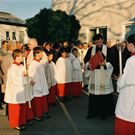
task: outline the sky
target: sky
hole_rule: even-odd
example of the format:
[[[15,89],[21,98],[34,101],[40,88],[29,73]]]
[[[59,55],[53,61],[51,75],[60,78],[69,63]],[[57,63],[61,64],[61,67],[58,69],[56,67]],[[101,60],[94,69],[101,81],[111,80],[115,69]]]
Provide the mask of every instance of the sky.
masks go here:
[[[12,14],[20,18],[25,19],[32,17],[40,11],[40,9],[45,8],[43,7],[49,8],[51,4],[51,0],[0,0],[0,11],[5,12],[11,13]]]

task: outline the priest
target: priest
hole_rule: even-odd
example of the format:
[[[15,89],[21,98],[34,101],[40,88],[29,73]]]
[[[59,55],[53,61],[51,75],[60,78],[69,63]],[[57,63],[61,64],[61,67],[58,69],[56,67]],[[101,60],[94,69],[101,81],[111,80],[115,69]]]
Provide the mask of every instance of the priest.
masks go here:
[[[88,114],[87,119],[89,119],[96,116],[101,116],[99,117],[103,120],[106,119],[106,116],[109,116],[114,114],[113,94],[113,87],[111,77],[112,71],[113,73],[114,57],[113,59],[114,55],[113,50],[109,48],[105,45],[103,43],[103,38],[101,34],[96,34],[95,36],[94,34],[93,41],[95,42],[95,46],[89,49],[84,59],[84,62],[88,65],[89,73],[90,71],[89,87],[88,85],[89,91],[89,101]],[[97,52],[100,52],[102,55],[104,59],[104,61],[95,67],[95,69],[90,70],[93,65],[89,65],[89,62],[93,56],[97,54]]]

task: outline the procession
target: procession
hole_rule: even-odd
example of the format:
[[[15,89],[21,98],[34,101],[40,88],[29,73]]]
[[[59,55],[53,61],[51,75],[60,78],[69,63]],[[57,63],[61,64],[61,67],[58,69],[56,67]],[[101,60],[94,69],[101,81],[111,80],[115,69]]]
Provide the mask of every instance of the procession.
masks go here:
[[[135,135],[135,95],[134,91],[135,87],[135,56],[135,18],[132,10],[135,9],[133,0],[116,2],[112,1],[92,1],[72,0],[64,1],[53,0],[44,2],[42,1],[23,1],[19,2],[15,1],[13,3],[6,0],[6,2],[2,1],[3,5],[0,5],[0,92],[0,135],[22,135],[33,134],[38,135],[42,134],[51,135],[85,135],[89,134],[94,135]],[[17,14],[23,18],[16,17]],[[14,9],[14,15],[11,9]],[[30,10],[31,3],[33,5]]]
[[[45,43],[42,47],[38,45],[36,39],[29,39],[28,44],[22,45],[18,42],[14,43],[10,41],[3,41],[1,51],[1,80],[3,77],[3,83],[5,87],[2,87],[3,94],[4,96],[1,101],[1,109],[3,109],[2,104],[6,103],[7,107],[6,114],[8,118],[9,122],[10,128],[15,128],[19,130],[23,129],[27,127],[27,125],[32,125],[33,118],[38,121],[51,117],[48,107],[50,105],[56,105],[56,95],[61,103],[67,102],[74,97],[80,97],[82,93],[82,89],[88,90],[89,96],[89,102],[87,119],[94,117],[100,116],[101,120],[105,120],[107,116],[113,116],[116,114],[116,124],[115,131],[117,135],[124,128],[129,129],[133,126],[132,123],[125,121],[133,121],[134,116],[132,111],[127,110],[133,108],[128,105],[132,106],[134,98],[129,101],[129,97],[125,102],[124,95],[128,96],[126,89],[131,89],[129,94],[133,94],[134,80],[132,79],[133,71],[128,72],[128,66],[133,63],[134,53],[134,47],[135,35],[131,35],[128,39],[127,44],[122,50],[126,49],[132,54],[131,58],[126,57],[130,63],[125,63],[127,67],[124,68],[124,73],[118,80],[117,89],[120,94],[116,108],[116,112],[115,113],[115,109],[113,95],[114,90],[112,80],[113,68],[116,64],[115,62],[114,47],[110,48],[103,44],[102,35],[98,34],[93,36],[93,40],[96,44],[89,47],[87,43],[82,44],[79,40],[77,43],[77,46],[69,46],[68,42],[62,44],[57,44]],[[97,61],[91,62],[91,59],[96,55],[98,56]],[[122,56],[122,51],[118,50],[120,60]],[[100,51],[101,56],[96,54]],[[100,62],[100,57],[104,58]],[[121,72],[123,69],[117,69]],[[134,135],[134,131],[132,128],[132,132]],[[90,73],[88,78],[88,72]],[[126,108],[127,112],[124,112]],[[117,61],[121,64],[122,62]],[[121,94],[121,89],[123,90]],[[83,45],[85,45],[85,49]]]

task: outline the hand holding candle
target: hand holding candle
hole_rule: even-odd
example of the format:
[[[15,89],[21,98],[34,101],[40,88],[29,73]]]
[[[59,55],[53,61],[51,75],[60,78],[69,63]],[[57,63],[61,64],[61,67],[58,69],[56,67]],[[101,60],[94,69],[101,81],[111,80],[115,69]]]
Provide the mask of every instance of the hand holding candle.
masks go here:
[[[29,75],[27,73],[26,60],[24,56],[23,58],[24,70],[24,76],[25,76]]]
[[[24,76],[28,76],[28,74],[26,65],[26,61],[25,57],[23,57],[23,61],[24,69]],[[31,108],[31,103],[32,102],[28,101],[29,108]],[[26,78],[27,80],[27,86],[28,84],[28,77]],[[28,93],[28,90],[27,91]],[[30,91],[29,90],[29,92],[30,92]]]

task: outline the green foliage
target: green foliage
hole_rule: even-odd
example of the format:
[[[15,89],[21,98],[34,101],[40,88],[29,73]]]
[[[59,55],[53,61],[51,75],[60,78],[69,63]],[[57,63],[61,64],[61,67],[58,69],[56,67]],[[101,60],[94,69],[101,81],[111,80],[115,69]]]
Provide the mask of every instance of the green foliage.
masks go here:
[[[52,42],[65,41],[65,40],[69,41],[73,41],[77,39],[79,34],[80,26],[79,22],[74,15],[69,16],[71,15],[66,14],[66,12],[60,10],[54,11],[53,10],[44,8],[45,9],[40,10],[40,12],[33,17],[26,20],[26,24],[28,29],[28,36],[31,37],[36,38],[40,44],[41,44],[46,41]]]

